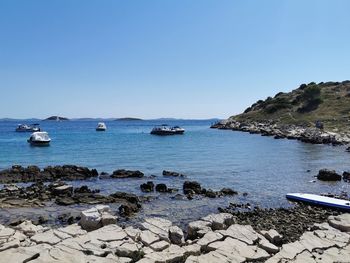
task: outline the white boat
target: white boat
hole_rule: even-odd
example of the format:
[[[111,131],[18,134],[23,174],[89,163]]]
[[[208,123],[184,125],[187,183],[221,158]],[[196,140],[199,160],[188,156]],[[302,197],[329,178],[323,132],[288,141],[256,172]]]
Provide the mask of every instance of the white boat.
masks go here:
[[[319,195],[302,193],[290,193],[286,195],[286,198],[291,200],[303,202],[322,206],[341,209],[344,210],[350,211],[350,201],[348,200],[333,198]]]
[[[18,124],[17,129],[16,127],[16,132],[36,132],[40,131],[40,128],[37,126],[40,124],[34,124],[30,125],[24,124]]]
[[[184,129],[178,126],[173,127],[169,127],[166,125],[161,125],[163,126],[154,127],[150,133],[154,135],[171,135],[182,134],[186,131]]]
[[[106,131],[107,128],[105,123],[101,122],[99,123],[98,124],[96,128],[96,131]]]
[[[28,140],[27,139],[28,143],[29,143],[34,146],[49,146],[51,140],[47,132],[34,132],[34,134],[33,132]]]

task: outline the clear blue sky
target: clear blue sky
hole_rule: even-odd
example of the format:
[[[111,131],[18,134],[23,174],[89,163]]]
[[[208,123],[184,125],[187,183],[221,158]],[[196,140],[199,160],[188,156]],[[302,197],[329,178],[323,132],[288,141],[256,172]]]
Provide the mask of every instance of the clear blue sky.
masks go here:
[[[302,83],[350,79],[350,1],[332,0],[327,1],[317,0],[231,1],[219,0],[149,0],[145,1],[121,0],[49,0],[0,0],[0,117],[24,118],[57,115],[72,117],[120,117],[129,116],[147,118],[167,117],[192,118],[225,117],[238,113],[257,100],[279,92],[294,89]]]

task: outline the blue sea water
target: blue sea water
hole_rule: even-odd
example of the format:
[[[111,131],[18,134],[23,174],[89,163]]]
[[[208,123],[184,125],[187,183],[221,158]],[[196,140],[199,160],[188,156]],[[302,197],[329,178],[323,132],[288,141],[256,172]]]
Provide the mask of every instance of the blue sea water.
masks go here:
[[[26,141],[30,134],[14,132],[17,122],[11,121],[0,121],[0,169],[8,168],[14,164],[46,166],[50,165],[73,164],[95,168],[100,172],[111,172],[117,169],[127,169],[140,170],[148,176],[153,175],[158,176],[152,180],[156,183],[163,182],[170,186],[181,188],[184,180],[179,178],[166,178],[161,175],[163,170],[171,170],[186,174],[189,180],[195,180],[201,183],[204,187],[218,190],[224,187],[230,187],[241,193],[236,197],[214,199],[200,198],[191,201],[171,199],[172,195],[164,194],[153,194],[155,199],[144,206],[138,217],[154,215],[163,216],[179,222],[195,219],[210,212],[216,212],[218,206],[225,206],[232,202],[246,202],[263,207],[276,207],[289,205],[284,195],[289,192],[330,193],[350,192],[350,183],[312,181],[320,168],[334,169],[340,172],[350,168],[350,156],[343,147],[335,147],[324,145],[312,145],[290,140],[276,140],[272,138],[225,130],[210,129],[209,127],[213,120],[167,120],[166,124],[183,126],[186,130],[184,135],[162,137],[148,134],[153,126],[165,122],[159,121],[105,121],[108,128],[106,132],[95,132],[97,121],[40,121],[41,128],[49,133],[52,140],[50,147],[31,147]],[[76,185],[87,184],[90,188],[100,188],[102,193],[110,193],[121,190],[141,194],[138,186],[150,178],[137,179],[93,180],[86,182],[72,182]],[[7,209],[8,217],[17,213],[28,214],[40,213],[41,210]],[[61,209],[53,205],[50,209],[56,212]],[[242,192],[248,192],[247,198],[242,196]]]

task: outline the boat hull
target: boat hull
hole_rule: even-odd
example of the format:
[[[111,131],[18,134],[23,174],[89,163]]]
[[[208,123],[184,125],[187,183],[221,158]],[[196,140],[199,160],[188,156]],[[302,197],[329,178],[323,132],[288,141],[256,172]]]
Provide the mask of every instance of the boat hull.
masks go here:
[[[291,193],[286,195],[286,198],[290,200],[307,203],[331,208],[344,210],[349,211],[350,211],[350,201],[341,199],[339,199],[328,197],[318,195],[310,194],[295,193]]]
[[[15,131],[18,132],[38,132],[41,130],[39,128],[35,129],[37,128],[25,129],[19,129],[17,127]]]
[[[28,144],[29,142],[31,146],[36,146],[43,147],[48,146],[50,145],[50,141],[28,141]]]
[[[96,128],[96,131],[106,131],[106,129],[104,128]]]
[[[159,135],[164,136],[169,135],[173,135],[180,134],[175,132],[176,131],[166,130],[167,131],[163,130],[154,130],[156,131],[151,131],[150,134],[155,135]]]

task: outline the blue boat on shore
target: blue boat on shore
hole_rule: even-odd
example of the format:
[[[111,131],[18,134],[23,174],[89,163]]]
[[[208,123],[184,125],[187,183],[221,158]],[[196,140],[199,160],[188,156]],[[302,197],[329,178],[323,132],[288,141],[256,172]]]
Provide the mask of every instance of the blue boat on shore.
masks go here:
[[[286,195],[287,199],[295,201],[303,202],[316,205],[332,208],[350,211],[350,201],[348,200],[334,198],[318,195],[313,194],[297,193],[290,193]]]

